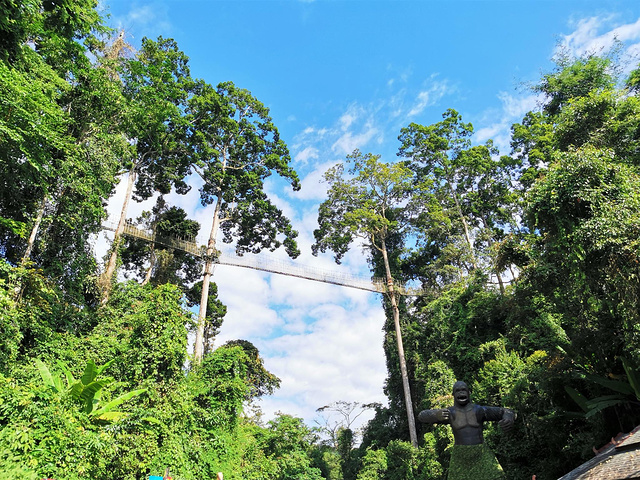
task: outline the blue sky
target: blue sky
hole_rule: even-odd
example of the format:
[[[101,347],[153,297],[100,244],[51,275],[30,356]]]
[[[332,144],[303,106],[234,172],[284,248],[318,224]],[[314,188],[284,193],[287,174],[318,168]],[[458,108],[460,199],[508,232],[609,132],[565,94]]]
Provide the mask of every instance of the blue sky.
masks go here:
[[[509,127],[540,101],[527,87],[553,68],[552,58],[561,49],[576,54],[610,47],[615,37],[624,44],[623,58],[637,66],[640,53],[640,1],[523,1],[283,1],[105,0],[100,7],[110,14],[109,25],[126,30],[128,42],[137,47],[144,36],[174,38],[190,58],[192,74],[213,84],[229,80],[250,91],[267,106],[290,151],[304,188],[295,194],[282,182],[270,181],[267,186],[270,195],[287,214],[300,234],[300,263],[334,269],[330,255],[314,258],[309,253],[319,205],[327,188],[319,181],[323,172],[355,149],[379,154],[391,162],[396,156],[400,129],[413,122],[427,125],[439,121],[444,110],[453,108],[475,126],[477,143],[493,138],[503,154],[508,154]],[[383,316],[378,295],[355,290],[219,265],[213,277],[229,310],[218,343],[238,337],[252,341],[264,355],[267,368],[282,379],[281,391],[261,403],[266,419],[278,410],[303,417],[312,426],[316,409],[336,400],[386,403],[382,390],[386,370],[382,347]],[[188,210],[209,232],[211,211],[200,207],[196,196],[171,196],[170,201]],[[360,249],[354,246],[340,268],[366,273],[366,261]],[[150,206],[133,204],[128,212],[131,218]],[[119,212],[121,188],[109,207]]]

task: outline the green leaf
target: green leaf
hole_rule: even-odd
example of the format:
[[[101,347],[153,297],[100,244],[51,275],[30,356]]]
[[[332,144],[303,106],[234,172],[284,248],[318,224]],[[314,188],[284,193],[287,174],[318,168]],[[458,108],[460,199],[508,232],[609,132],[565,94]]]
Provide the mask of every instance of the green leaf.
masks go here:
[[[95,417],[99,417],[105,413],[109,412],[115,407],[126,401],[147,391],[145,387],[144,389],[135,390],[124,394],[120,396],[98,409],[92,412],[91,415]]]
[[[77,381],[77,382],[73,384],[69,390],[70,397],[74,400],[79,400],[84,387],[81,381]]]
[[[634,393],[633,389],[629,383],[617,380],[611,380],[606,378],[590,374],[586,374],[585,378],[591,381],[607,388],[616,392],[629,395],[633,395]]]
[[[624,403],[628,400],[626,397],[618,395],[610,395],[606,396],[598,397],[597,398],[590,400],[587,403],[589,410],[584,417],[589,418],[606,408]]]
[[[79,396],[79,400],[86,404],[85,413],[91,413],[93,406],[93,401],[96,394],[99,391],[107,385],[113,381],[110,379],[106,379],[104,380],[94,381],[84,387],[82,391]]]
[[[77,382],[76,381],[65,362],[59,361],[57,363],[62,370],[65,376],[67,382],[67,386],[70,386]]]
[[[109,412],[102,413],[98,415],[94,415],[96,419],[97,419],[105,421],[117,421],[127,415],[127,412],[111,411]]]
[[[103,373],[107,368],[115,362],[115,359],[112,359],[97,369],[96,377]]]
[[[62,381],[60,375],[52,375],[53,380],[54,384],[54,387],[57,392],[62,392],[63,390],[63,386]]]
[[[50,372],[46,364],[39,359],[35,359],[35,362],[41,376],[45,385],[57,391],[56,385]]]
[[[580,393],[572,387],[564,386],[565,390],[574,401],[584,412],[588,412],[589,408],[587,404],[587,399]]]
[[[92,360],[88,360],[87,364],[83,374],[81,378],[82,385],[88,385],[95,380],[98,374],[98,371],[95,364]]]
[[[629,362],[626,358],[622,358],[623,367],[626,373],[629,382],[637,399],[640,400],[640,372],[632,367]]]

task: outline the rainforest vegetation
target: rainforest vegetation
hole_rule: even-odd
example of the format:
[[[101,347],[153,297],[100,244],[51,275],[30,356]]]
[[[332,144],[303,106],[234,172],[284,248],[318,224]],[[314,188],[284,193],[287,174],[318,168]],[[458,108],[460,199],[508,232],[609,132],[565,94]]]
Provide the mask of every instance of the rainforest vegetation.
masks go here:
[[[331,251],[339,262],[357,236],[365,240],[373,274],[423,288],[424,296],[383,296],[388,406],[341,402],[333,407],[348,419],[353,409],[375,407],[375,417],[358,433],[346,421],[321,433],[285,412],[266,422],[251,407],[256,399],[275,392],[281,381],[266,369],[255,345],[241,339],[211,348],[226,312],[210,274],[218,231],[243,254],[284,247],[293,259],[299,254],[294,227],[263,191],[263,179],[275,173],[297,190],[300,185],[286,146],[263,103],[229,81],[213,86],[190,75],[188,57],[171,38],[144,39],[136,51],[97,14],[95,0],[27,0],[0,4],[0,457],[1,479],[145,479],[169,469],[175,480],[206,479],[224,471],[225,479],[433,480],[446,478],[452,436],[448,427],[417,425],[412,439],[409,413],[450,405],[453,381],[466,378],[477,403],[509,407],[519,414],[510,438],[487,425],[485,437],[510,478],[556,479],[593,455],[592,448],[640,424],[640,69],[622,67],[615,54],[556,58],[556,67],[530,88],[539,94],[540,105],[511,128],[511,151],[500,153],[492,142],[473,144],[473,127],[451,108],[434,125],[409,124],[400,131],[397,159],[356,151],[324,175],[330,190],[319,210],[314,253]],[[214,225],[203,257],[123,235],[128,201],[158,197],[155,207],[133,222],[163,237],[193,237],[201,227],[182,209],[166,204],[164,194],[188,192],[187,176],[202,178],[201,202],[213,208]],[[90,240],[101,231],[109,199],[126,172],[127,194],[111,250],[105,259],[95,259]],[[187,334],[196,335],[196,354],[187,351]]]

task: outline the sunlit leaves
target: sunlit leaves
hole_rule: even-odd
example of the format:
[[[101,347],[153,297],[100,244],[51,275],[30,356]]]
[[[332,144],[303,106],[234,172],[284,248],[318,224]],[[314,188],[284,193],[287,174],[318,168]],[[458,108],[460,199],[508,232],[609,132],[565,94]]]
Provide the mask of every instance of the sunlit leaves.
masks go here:
[[[274,205],[264,192],[264,181],[274,173],[291,183],[294,190],[299,189],[298,176],[290,165],[291,160],[288,149],[269,115],[269,110],[247,90],[239,88],[230,82],[221,83],[216,89],[201,81],[195,88],[195,95],[190,99],[188,111],[193,123],[190,133],[196,151],[192,168],[205,182],[200,191],[202,205],[217,204],[217,214],[225,242],[237,241],[236,248],[238,253],[257,252],[264,248],[274,250],[283,244],[289,256],[296,257],[299,253],[295,240],[297,234],[279,208]]]
[[[334,166],[325,173],[325,180],[329,185],[328,198],[320,205],[318,218],[319,228],[314,231],[315,243],[312,248],[314,254],[329,250],[334,252],[338,264],[353,241],[359,237],[374,252],[383,248],[383,243],[391,232],[406,233],[409,226],[408,222],[414,213],[416,195],[414,190],[413,173],[403,162],[387,163],[382,162],[379,155],[363,154],[357,150],[348,156],[345,163]]]

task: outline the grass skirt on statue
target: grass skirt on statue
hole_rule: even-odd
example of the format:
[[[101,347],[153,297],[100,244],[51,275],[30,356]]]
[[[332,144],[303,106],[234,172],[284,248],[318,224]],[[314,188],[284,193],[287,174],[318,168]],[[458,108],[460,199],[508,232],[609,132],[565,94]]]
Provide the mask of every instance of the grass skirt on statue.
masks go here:
[[[492,451],[483,443],[478,445],[454,445],[452,449],[448,475],[448,480],[503,480],[506,478],[503,470]]]

